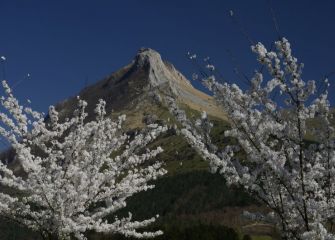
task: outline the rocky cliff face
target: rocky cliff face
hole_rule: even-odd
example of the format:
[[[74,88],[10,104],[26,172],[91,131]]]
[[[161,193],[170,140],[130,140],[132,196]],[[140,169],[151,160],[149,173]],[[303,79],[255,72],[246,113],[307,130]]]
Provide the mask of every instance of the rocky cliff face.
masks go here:
[[[192,109],[200,111],[206,111],[211,115],[225,119],[225,114],[214,102],[212,97],[194,88],[190,82],[171,64],[163,60],[158,52],[149,48],[141,48],[136,55],[134,59],[131,63],[120,69],[104,79],[82,90],[79,94],[80,97],[88,101],[89,105],[88,111],[92,112],[97,101],[101,98],[107,102],[107,111],[128,112],[132,114],[144,108],[143,103],[155,103],[164,104],[164,97],[168,95],[174,97],[179,102],[186,105]],[[64,116],[73,112],[76,105],[76,98],[70,98],[58,104],[57,107]]]

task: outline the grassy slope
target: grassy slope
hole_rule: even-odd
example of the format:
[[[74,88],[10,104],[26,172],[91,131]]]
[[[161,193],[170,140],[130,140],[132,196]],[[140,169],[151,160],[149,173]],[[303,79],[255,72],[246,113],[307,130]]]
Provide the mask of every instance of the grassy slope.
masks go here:
[[[165,168],[169,171],[166,176],[154,182],[156,187],[152,190],[140,193],[129,199],[127,207],[118,213],[120,215],[126,215],[128,211],[133,213],[135,219],[142,220],[158,214],[160,218],[154,228],[164,230],[166,236],[158,239],[184,239],[186,232],[195,227],[203,228],[201,237],[199,238],[192,236],[192,238],[203,239],[235,239],[235,235],[227,235],[226,238],[212,236],[209,230],[216,232],[211,227],[218,228],[221,233],[231,231],[230,227],[236,229],[238,238],[241,238],[244,234],[244,230],[241,225],[247,224],[239,217],[244,209],[259,210],[264,210],[263,207],[257,205],[256,201],[251,198],[240,189],[232,188],[228,188],[223,177],[217,174],[211,174],[208,170],[208,163],[203,160],[188,144],[181,136],[170,134],[166,134],[155,142],[152,147],[159,145],[164,148],[164,152],[159,155],[158,159],[166,163]],[[212,118],[214,125],[212,132],[212,136],[216,144],[220,146],[227,144],[230,140],[223,137],[223,131],[229,127],[228,123],[216,118]],[[254,225],[257,234],[252,239],[268,239],[261,234],[271,234],[274,229],[268,229],[257,231],[259,225]],[[152,110],[165,118],[171,117],[167,111],[163,108]],[[191,118],[198,118],[199,112],[186,108],[187,115]],[[171,233],[179,232],[178,238]],[[119,235],[117,239],[123,239]],[[250,230],[246,232],[253,234]]]

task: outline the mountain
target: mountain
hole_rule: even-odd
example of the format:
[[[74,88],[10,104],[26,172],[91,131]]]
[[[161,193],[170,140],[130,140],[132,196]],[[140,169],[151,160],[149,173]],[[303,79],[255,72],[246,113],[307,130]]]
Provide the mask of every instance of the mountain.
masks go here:
[[[141,114],[150,106],[156,107],[164,104],[164,96],[172,96],[182,104],[196,111],[206,111],[208,114],[225,120],[227,115],[216,105],[212,97],[194,88],[190,82],[170,63],[163,60],[158,52],[149,48],[141,48],[131,63],[120,69],[104,79],[82,90],[79,94],[81,98],[86,100],[89,104],[89,112],[93,111],[95,105],[99,99],[104,99],[107,104],[107,112],[119,112],[129,113],[131,123],[133,127],[143,127],[141,119]],[[57,107],[61,115],[65,116],[73,111],[76,105],[76,97],[73,97],[58,104]]]
[[[241,219],[240,215],[244,210],[255,211],[255,210],[264,211],[266,210],[239,188],[228,188],[225,183],[224,177],[218,174],[211,174],[208,170],[208,165],[188,144],[184,139],[173,131],[169,131],[154,142],[149,147],[161,146],[165,151],[156,158],[165,163],[164,167],[168,170],[168,174],[154,182],[156,186],[153,190],[142,192],[129,199],[127,207],[119,212],[118,216],[127,215],[128,211],[132,212],[135,219],[141,220],[159,214],[161,219],[150,228],[165,230],[165,235],[157,239],[200,239],[217,240],[221,239],[234,240],[240,239],[245,234],[253,235],[254,239],[272,239],[267,237],[255,238],[259,235],[274,235],[273,226],[252,224]],[[93,111],[96,104],[100,98],[106,101],[106,109],[113,117],[120,114],[127,114],[127,119],[125,128],[129,131],[142,128],[148,123],[154,122],[171,125],[178,124],[169,112],[165,102],[165,97],[170,96],[175,98],[180,107],[184,109],[189,118],[195,119],[200,116],[201,111],[206,111],[213,123],[212,137],[218,146],[223,146],[230,140],[223,137],[223,133],[229,126],[226,115],[222,109],[216,105],[212,97],[194,88],[184,75],[177,70],[171,63],[163,60],[158,52],[149,48],[141,48],[132,62],[98,82],[85,88],[77,94],[88,102],[88,108],[89,118],[94,116]],[[34,234],[14,224],[0,224],[0,239],[39,239]],[[77,97],[71,97],[55,105],[61,118],[65,118],[74,112],[77,102]],[[91,234],[88,239],[110,239],[111,235],[103,235]],[[113,236],[113,239],[125,239],[120,236]]]

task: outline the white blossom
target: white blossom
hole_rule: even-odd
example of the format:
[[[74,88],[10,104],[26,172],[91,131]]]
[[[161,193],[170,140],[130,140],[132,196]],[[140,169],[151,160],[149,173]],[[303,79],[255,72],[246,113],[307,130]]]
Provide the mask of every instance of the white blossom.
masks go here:
[[[197,55],[195,54],[188,53],[189,58],[192,60],[192,59],[196,59]]]
[[[252,51],[256,53],[258,60],[269,72],[270,80],[264,82],[262,73],[257,71],[251,81],[251,88],[245,92],[235,84],[220,83],[212,76],[204,80],[205,86],[212,91],[216,100],[228,115],[232,127],[225,132],[225,136],[235,138],[239,145],[228,145],[221,149],[213,146],[209,134],[210,128],[206,117],[198,120],[194,124],[185,117],[185,113],[170,101],[170,110],[184,126],[181,132],[192,146],[209,162],[212,171],[218,171],[224,175],[229,184],[238,184],[242,186],[252,195],[264,203],[273,213],[269,219],[281,230],[284,239],[335,239],[334,233],[335,215],[335,130],[332,124],[333,117],[328,100],[328,92],[326,91],[315,97],[316,89],[314,81],[305,82],[302,78],[302,71],[303,67],[292,54],[290,43],[284,38],[275,43],[276,51],[268,51],[263,44],[259,43],[252,47]],[[281,95],[279,99],[275,97],[277,92]],[[244,154],[235,154],[241,150]]]
[[[92,121],[87,121],[86,102],[78,98],[78,107],[71,118],[62,121],[55,107],[51,106],[49,110],[49,117],[46,121],[44,115],[29,108],[24,108],[13,95],[7,83],[3,80],[3,86],[7,95],[1,97],[1,104],[4,110],[0,114],[1,125],[0,134],[10,142],[15,152],[15,157],[25,173],[20,175],[0,161],[0,184],[3,189],[10,189],[10,191],[3,190],[0,194],[0,214],[16,221],[40,233],[44,238],[61,239],[70,239],[71,235],[79,239],[85,239],[85,232],[90,231],[109,233],[119,233],[140,238],[145,237],[154,237],[163,233],[161,231],[151,232],[140,232],[136,230],[155,222],[156,217],[140,221],[135,221],[130,213],[126,218],[118,218],[114,215],[118,210],[125,207],[127,199],[136,193],[153,188],[151,181],[166,173],[160,162],[145,163],[163,151],[161,147],[143,152],[144,147],[168,129],[162,126],[152,125],[131,138],[122,132],[122,125],[126,116],[120,116],[116,121],[107,116],[104,100],[100,100],[95,109],[96,119]],[[107,221],[106,216],[115,216],[115,221]]]
[[[206,67],[208,69],[211,71],[214,71],[215,70],[215,66],[211,64],[207,64]]]

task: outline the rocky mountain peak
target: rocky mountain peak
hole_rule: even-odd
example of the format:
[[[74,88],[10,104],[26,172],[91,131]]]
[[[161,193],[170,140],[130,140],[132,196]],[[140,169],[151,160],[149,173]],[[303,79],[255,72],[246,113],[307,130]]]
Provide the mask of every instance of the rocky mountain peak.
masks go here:
[[[156,51],[150,48],[141,48],[138,52],[135,58],[134,63],[134,67],[137,69],[146,69],[148,73],[148,80],[150,85],[154,87],[160,86],[163,85],[170,84],[172,83],[170,82],[175,80],[175,76],[171,76],[171,70],[175,68],[171,65],[167,65],[162,59],[160,54]]]
[[[159,99],[160,101],[167,95],[176,98],[180,102],[188,106],[193,109],[201,111],[205,110],[208,114],[222,118],[224,114],[216,105],[211,97],[193,87],[189,80],[170,63],[163,60],[160,54],[156,51],[150,48],[141,48],[137,53],[133,61],[129,64],[120,69],[109,76],[83,89],[78,95],[83,99],[90,103],[88,107],[88,111],[93,113],[95,105],[99,99],[104,99],[107,103],[107,111],[123,111],[131,109],[136,109],[147,108],[146,103],[154,100],[155,104]],[[76,97],[72,97],[56,105],[63,112],[59,113],[64,117],[72,113],[77,103]]]
[[[135,62],[138,67],[143,67],[149,65],[159,65],[163,64],[163,62],[160,54],[156,51],[150,48],[140,48],[135,58]]]

